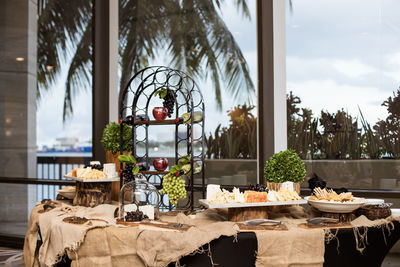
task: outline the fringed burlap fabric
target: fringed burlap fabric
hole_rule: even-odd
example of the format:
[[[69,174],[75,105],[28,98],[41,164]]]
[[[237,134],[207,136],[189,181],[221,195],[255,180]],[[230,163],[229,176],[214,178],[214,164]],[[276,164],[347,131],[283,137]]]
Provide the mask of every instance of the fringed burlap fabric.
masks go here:
[[[363,215],[350,222],[353,228],[354,237],[356,242],[356,249],[362,254],[368,243],[368,228],[373,228],[371,227],[382,229],[382,235],[386,242],[385,230],[390,233],[394,228],[393,221],[400,221],[400,218],[396,217],[389,217],[385,219],[380,219],[371,221]]]
[[[260,231],[256,232],[258,247],[256,266],[259,267],[265,266],[284,267],[294,267],[298,266],[307,267],[318,267],[323,266],[324,259],[325,245],[324,241],[325,237],[325,232],[321,229],[308,229],[298,228],[297,224],[304,223],[309,216],[302,207],[296,206],[291,207],[285,207],[280,209],[274,213],[270,213],[269,216],[271,219],[280,220],[286,224],[288,231]]]
[[[37,260],[41,266],[51,266],[59,262],[67,249],[76,250],[84,240],[87,231],[94,228],[115,225],[115,221],[113,217],[115,206],[106,204],[98,206],[94,208],[79,207],[75,207],[58,202],[58,207],[50,211],[43,213],[38,212],[44,208],[42,204],[37,205],[33,211],[32,211],[27,234],[26,233],[24,248],[24,257],[26,266],[37,266]],[[72,224],[63,222],[63,219],[70,216],[84,217],[91,220],[83,225]],[[36,243],[39,227],[41,234],[43,243],[39,251],[39,255],[35,255]]]
[[[25,266],[30,267],[35,267],[39,266],[38,255],[35,254],[38,237],[39,225],[39,215],[40,215],[39,211],[44,209],[42,204],[38,204],[31,212],[27,231],[26,236],[25,234],[24,247],[23,254]]]
[[[77,207],[61,204],[61,206],[45,213],[39,214],[38,211],[43,209],[42,205],[38,205],[32,212],[24,248],[25,266],[39,266],[51,266],[60,261],[63,255],[67,252],[74,266],[165,266],[172,262],[178,261],[181,257],[194,253],[202,246],[223,235],[228,236],[236,235],[240,229],[234,222],[218,222],[218,220],[210,219],[204,214],[200,214],[194,219],[181,213],[176,216],[164,216],[163,219],[193,225],[190,229],[185,232],[150,229],[146,226],[130,227],[116,225],[113,216],[116,206],[110,205],[101,205],[94,208]],[[89,223],[78,225],[63,222],[64,217],[75,216],[91,219]],[[39,226],[43,240],[43,244],[39,251],[39,255],[35,255],[36,242]]]
[[[139,227],[122,228],[114,227],[110,227],[103,229],[95,229],[88,231],[84,242],[77,251],[68,251],[68,255],[72,260],[72,266],[127,266],[131,267],[152,266],[156,267],[166,266],[172,262],[176,262],[182,257],[196,252],[202,246],[221,236],[229,236],[236,235],[239,230],[236,224],[228,222],[215,222],[209,224],[197,227],[191,227],[189,230],[181,232],[175,231],[165,231],[146,229]]]

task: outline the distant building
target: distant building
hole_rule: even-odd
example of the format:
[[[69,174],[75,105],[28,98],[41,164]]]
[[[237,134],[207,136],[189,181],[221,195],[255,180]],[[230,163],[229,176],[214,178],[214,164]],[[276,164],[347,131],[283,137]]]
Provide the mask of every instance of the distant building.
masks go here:
[[[63,137],[59,138],[55,138],[57,139],[55,140],[59,142],[61,147],[74,147],[79,141],[80,140],[76,137]]]

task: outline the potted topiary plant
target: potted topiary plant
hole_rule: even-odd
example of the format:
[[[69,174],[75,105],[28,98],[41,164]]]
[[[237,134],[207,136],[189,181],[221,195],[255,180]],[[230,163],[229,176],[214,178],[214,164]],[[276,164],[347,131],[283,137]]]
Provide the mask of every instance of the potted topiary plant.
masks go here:
[[[116,163],[116,170],[118,171],[120,167],[118,157],[120,154],[120,129],[121,125],[116,122],[111,122],[104,128],[101,142],[103,147],[106,152],[106,159],[107,163]],[[122,124],[123,130],[123,134],[125,142],[123,146],[123,151],[127,151],[123,154],[129,154],[132,149],[132,128],[126,124]],[[119,182],[113,182],[112,187],[112,200],[118,200],[120,187]]]
[[[106,158],[107,162],[112,163],[118,163],[118,157],[120,153],[120,125],[116,122],[111,122],[104,128],[101,142],[103,147],[106,152]],[[132,151],[132,131],[131,127],[125,124],[122,124],[124,128],[123,129],[123,134],[125,142],[123,147],[123,151]]]
[[[266,180],[268,188],[274,190],[279,190],[280,186],[284,182],[290,181],[294,183],[294,188],[296,192],[300,193],[300,185],[304,180],[306,172],[305,165],[298,155],[294,150],[289,149],[275,154],[266,162],[264,169],[264,176]]]

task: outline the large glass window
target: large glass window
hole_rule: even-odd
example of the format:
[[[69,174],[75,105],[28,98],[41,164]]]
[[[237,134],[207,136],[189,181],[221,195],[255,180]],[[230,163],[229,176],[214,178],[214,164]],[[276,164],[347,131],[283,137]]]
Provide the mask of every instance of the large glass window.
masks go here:
[[[92,2],[83,0],[69,1],[51,0],[53,1],[38,1],[37,27],[38,31],[37,38],[37,58],[38,66],[37,75],[38,79],[36,139],[37,143],[37,179],[59,179],[73,167],[82,164],[91,158],[92,154]],[[39,185],[37,199],[56,198],[58,186],[47,186]]]
[[[255,1],[197,1],[193,2],[177,1],[153,4],[147,1],[120,0],[120,88],[124,87],[135,72],[147,66],[168,66],[185,72],[195,79],[204,98],[205,104],[206,171],[206,179],[208,183],[245,185],[251,183],[256,183],[257,175],[256,153],[257,149],[256,139],[256,96],[257,66]],[[154,127],[149,131],[150,147],[149,154],[151,158],[161,156],[170,158],[170,166],[174,161],[174,135],[175,127]],[[201,129],[195,129],[194,135],[200,136]],[[201,179],[195,178],[195,184],[201,184]],[[155,104],[163,105],[161,100]]]
[[[287,8],[287,82],[288,104],[288,146],[296,150],[306,162],[308,177],[315,173],[327,181],[330,187],[339,187],[373,189],[399,189],[399,140],[398,120],[400,113],[398,109],[400,78],[398,74],[400,49],[397,44],[400,40],[399,29],[400,20],[395,11],[400,5],[398,1],[377,0],[371,1],[348,1],[292,0],[292,9]]]

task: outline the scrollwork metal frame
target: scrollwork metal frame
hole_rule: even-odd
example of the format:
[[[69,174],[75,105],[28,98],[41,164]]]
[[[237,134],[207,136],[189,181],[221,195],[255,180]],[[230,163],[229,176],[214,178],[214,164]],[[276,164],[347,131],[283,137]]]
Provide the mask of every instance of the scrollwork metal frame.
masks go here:
[[[184,72],[164,66],[155,66],[145,68],[136,73],[129,81],[127,85],[120,94],[119,107],[119,119],[122,120],[128,115],[132,115],[133,119],[132,134],[132,140],[124,140],[123,132],[121,127],[120,141],[121,155],[123,152],[123,145],[127,142],[132,142],[132,155],[140,162],[144,162],[150,167],[149,148],[149,124],[135,124],[137,115],[141,114],[150,119],[149,109],[149,105],[154,94],[158,89],[167,88],[175,91],[177,96],[175,100],[175,119],[179,120],[180,116],[184,113],[189,113],[192,119],[194,116],[194,112],[202,112],[202,120],[196,123],[192,120],[186,124],[186,135],[183,137],[179,135],[179,127],[185,125],[180,123],[175,123],[175,165],[185,155],[179,154],[179,146],[181,143],[186,144],[186,153],[191,156],[191,172],[186,186],[188,193],[186,203],[179,202],[178,208],[194,209],[194,191],[201,191],[203,199],[205,196],[204,151],[205,151],[204,134],[204,122],[205,118],[203,97],[199,88],[193,79]],[[201,161],[201,173],[195,175],[200,175],[202,179],[202,183],[201,187],[194,187],[194,161]],[[158,174],[143,174],[146,180],[153,183],[159,190],[162,186],[162,175]],[[166,196],[161,196],[161,200],[159,204],[160,209],[172,209],[172,205],[166,201]],[[145,127],[145,137],[142,141],[137,139],[137,131],[139,127]],[[137,153],[137,146],[141,143],[145,144],[145,154],[140,157]],[[201,136],[194,139],[194,125],[198,124],[201,128]],[[201,151],[197,154],[194,153],[194,144],[198,142],[201,146]],[[140,106],[140,101],[146,102],[144,106]],[[120,181],[123,186],[123,178],[121,173]],[[184,101],[179,103],[178,99]]]

